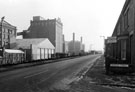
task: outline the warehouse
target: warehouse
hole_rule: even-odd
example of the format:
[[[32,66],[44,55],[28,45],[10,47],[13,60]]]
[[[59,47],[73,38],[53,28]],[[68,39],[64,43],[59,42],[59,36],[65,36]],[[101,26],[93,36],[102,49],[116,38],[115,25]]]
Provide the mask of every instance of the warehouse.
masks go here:
[[[106,49],[105,47],[106,64],[106,68],[107,72],[111,70],[112,72],[112,70],[116,72],[116,71],[121,70],[122,72],[124,71],[131,72],[135,72],[135,56],[134,58],[135,52],[135,32],[134,34],[135,28],[135,0],[126,0],[125,4],[124,5],[120,15],[113,32],[111,37],[110,38],[115,38],[115,44],[114,42],[110,42],[110,39],[106,39],[105,44]]]
[[[52,44],[48,39],[49,38],[35,38],[31,39],[17,39],[16,46],[17,49],[19,49],[23,50],[26,54],[26,60],[30,61],[31,60],[47,59],[52,58],[52,54],[54,54],[55,48]]]

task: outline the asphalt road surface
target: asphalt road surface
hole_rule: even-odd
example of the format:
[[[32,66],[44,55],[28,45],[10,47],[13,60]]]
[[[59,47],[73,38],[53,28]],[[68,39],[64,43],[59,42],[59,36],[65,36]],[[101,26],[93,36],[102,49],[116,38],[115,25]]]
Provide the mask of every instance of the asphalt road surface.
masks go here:
[[[102,55],[88,55],[90,56],[85,56],[73,59],[67,60],[62,61],[53,63],[40,65],[32,67],[19,69],[11,71],[0,73],[0,92],[47,92],[50,90],[58,89],[62,89],[62,90],[70,88],[70,85],[68,85],[74,81],[78,81],[77,80],[82,77],[80,76],[82,75],[91,67],[96,60],[96,59],[100,57]]]

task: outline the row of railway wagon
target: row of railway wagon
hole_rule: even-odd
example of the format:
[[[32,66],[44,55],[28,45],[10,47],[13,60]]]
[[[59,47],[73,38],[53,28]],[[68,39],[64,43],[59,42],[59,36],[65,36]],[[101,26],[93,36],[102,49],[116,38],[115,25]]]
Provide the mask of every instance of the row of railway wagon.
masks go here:
[[[25,62],[25,53],[23,51],[19,50],[6,49],[5,48],[4,53],[2,49],[0,49],[0,66],[3,65],[10,65],[8,64],[12,65],[10,64],[16,64]]]
[[[40,62],[44,60],[53,59],[67,58],[72,57],[78,56],[80,55],[76,55],[72,56],[74,55],[70,56],[72,55],[69,56],[68,54],[64,53],[59,53],[51,54],[51,55],[50,59],[48,56],[48,59],[39,59],[35,60],[29,59],[31,56],[31,54],[28,54],[28,53],[21,50],[7,49],[2,50],[4,49],[0,49],[0,66],[11,65],[23,63],[24,63],[28,62],[26,63],[31,62],[36,62],[36,61]]]
[[[119,72],[124,72],[128,73],[135,72],[135,0],[126,0],[122,10],[115,27],[111,37],[109,37],[106,39],[105,40],[105,54],[104,52],[105,58],[105,63],[106,73],[109,74],[111,72],[116,72],[121,73]]]

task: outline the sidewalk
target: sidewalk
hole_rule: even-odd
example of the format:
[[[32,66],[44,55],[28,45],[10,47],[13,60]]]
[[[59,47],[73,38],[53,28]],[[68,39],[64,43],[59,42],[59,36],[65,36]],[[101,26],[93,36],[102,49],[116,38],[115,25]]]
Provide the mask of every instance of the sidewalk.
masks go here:
[[[97,60],[93,66],[83,77],[80,81],[72,83],[71,86],[71,87],[70,91],[67,92],[135,92],[135,74],[125,75],[115,75],[117,74],[107,75],[105,74],[104,59],[104,57],[101,57],[101,58]]]

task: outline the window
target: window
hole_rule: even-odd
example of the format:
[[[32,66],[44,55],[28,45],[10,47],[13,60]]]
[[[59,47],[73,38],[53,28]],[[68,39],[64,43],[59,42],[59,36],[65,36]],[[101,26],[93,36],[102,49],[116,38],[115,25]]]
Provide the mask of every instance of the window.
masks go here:
[[[8,33],[11,34],[12,34],[12,30],[8,29]]]
[[[3,39],[5,39],[5,34],[3,34]]]
[[[126,60],[126,40],[124,39],[122,40],[121,41],[121,60]]]

